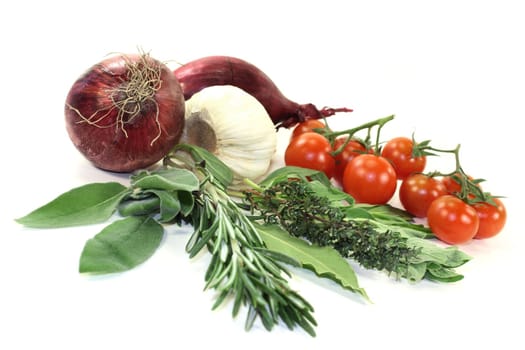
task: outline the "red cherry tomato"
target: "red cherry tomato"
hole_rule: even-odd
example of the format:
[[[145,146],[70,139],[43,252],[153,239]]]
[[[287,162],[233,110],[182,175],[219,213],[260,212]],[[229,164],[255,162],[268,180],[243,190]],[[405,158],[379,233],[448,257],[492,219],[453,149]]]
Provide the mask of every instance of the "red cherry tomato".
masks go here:
[[[347,164],[343,176],[343,187],[344,191],[351,195],[357,202],[373,204],[385,204],[390,200],[395,192],[397,184],[396,175],[393,167],[385,158],[371,154],[364,154],[356,157]]]
[[[366,147],[360,142],[356,140],[350,140],[346,145],[342,151],[335,156],[335,170],[334,177],[341,185],[343,182],[343,177],[345,168],[349,161],[362,154],[367,152]],[[336,139],[333,146],[333,150],[336,151],[342,146],[343,146],[347,139],[347,137],[341,137]],[[369,153],[373,151],[370,150]]]
[[[500,199],[494,197],[495,206],[489,203],[477,203],[473,205],[473,206],[477,213],[479,218],[479,227],[477,232],[474,238],[478,239],[489,238],[494,236],[501,232],[506,222],[506,209],[504,205]]]
[[[449,194],[457,194],[461,192],[461,184],[455,179],[451,176],[443,176],[442,181],[445,186],[446,187]],[[468,176],[469,181],[470,180],[474,180],[472,176]],[[477,187],[480,187],[479,183]]]
[[[316,119],[311,119],[300,123],[294,128],[292,133],[291,138],[292,139],[304,133],[309,132],[315,132],[314,129],[326,128],[326,124],[321,121]]]
[[[423,174],[412,174],[402,181],[399,191],[399,198],[402,205],[408,212],[417,217],[426,217],[428,209],[433,201],[439,197],[447,194],[447,190],[444,184],[439,180]]]
[[[449,244],[459,244],[464,243],[472,239],[477,233],[479,226],[479,218],[475,209],[460,199],[452,195],[444,195],[434,200],[428,210],[427,215],[428,225],[437,238]]]
[[[403,180],[411,174],[421,172],[424,170],[426,163],[426,156],[413,157],[412,153],[413,151],[413,142],[410,138],[404,137],[398,137],[392,139],[386,143],[382,150],[381,155],[392,163],[397,175],[398,179]]]
[[[446,176],[442,178],[442,183],[444,184],[446,188],[448,193],[451,194],[459,193],[461,191],[461,187],[459,183],[454,179],[450,176]]]
[[[333,177],[335,166],[335,158],[331,155],[332,149],[330,143],[327,138],[315,132],[306,132],[292,139],[291,140],[285,152],[285,164],[288,166],[296,166],[321,171],[325,173],[328,178]]]

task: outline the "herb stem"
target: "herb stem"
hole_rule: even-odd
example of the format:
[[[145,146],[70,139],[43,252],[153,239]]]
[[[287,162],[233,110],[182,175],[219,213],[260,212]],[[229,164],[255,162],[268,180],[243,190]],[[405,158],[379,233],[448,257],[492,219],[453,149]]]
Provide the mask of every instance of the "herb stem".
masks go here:
[[[308,334],[315,336],[314,327],[316,323],[312,315],[313,307],[296,292],[292,290],[284,276],[290,276],[289,272],[267,252],[266,246],[257,229],[238,204],[234,202],[226,187],[216,179],[222,176],[204,161],[193,161],[185,164],[191,167],[193,172],[201,174],[201,189],[197,196],[191,217],[194,229],[186,248],[191,258],[206,247],[212,256],[205,277],[205,289],[216,289],[219,295],[213,307],[217,307],[225,301],[227,295],[234,295],[233,317],[237,315],[241,305],[247,305],[249,312],[244,326],[248,330],[252,327],[256,318],[260,318],[264,327],[269,331],[282,320],[291,329],[297,326],[302,327]]]

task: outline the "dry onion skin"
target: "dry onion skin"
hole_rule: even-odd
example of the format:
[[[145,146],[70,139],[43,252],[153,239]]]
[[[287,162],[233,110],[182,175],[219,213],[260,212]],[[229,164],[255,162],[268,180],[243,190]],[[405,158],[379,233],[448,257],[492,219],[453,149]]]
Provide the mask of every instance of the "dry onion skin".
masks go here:
[[[132,54],[126,55],[119,54],[110,57],[94,65],[78,78],[71,88],[66,98],[65,111],[66,127],[70,138],[78,150],[95,166],[105,170],[117,172],[129,172],[151,166],[160,160],[179,142],[184,126],[185,103],[179,82],[170,69],[163,63],[145,54]]]

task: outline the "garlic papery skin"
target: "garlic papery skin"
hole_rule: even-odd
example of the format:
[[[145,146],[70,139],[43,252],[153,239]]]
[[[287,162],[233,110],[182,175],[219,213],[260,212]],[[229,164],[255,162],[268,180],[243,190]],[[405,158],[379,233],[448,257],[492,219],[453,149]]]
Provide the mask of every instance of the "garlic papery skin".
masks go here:
[[[277,148],[277,135],[275,126],[262,104],[252,96],[241,89],[230,85],[208,87],[193,95],[190,99],[186,101],[185,126],[181,142],[196,145],[206,149],[215,155],[231,169],[234,175],[233,187],[237,186],[246,178],[256,181],[267,173]]]

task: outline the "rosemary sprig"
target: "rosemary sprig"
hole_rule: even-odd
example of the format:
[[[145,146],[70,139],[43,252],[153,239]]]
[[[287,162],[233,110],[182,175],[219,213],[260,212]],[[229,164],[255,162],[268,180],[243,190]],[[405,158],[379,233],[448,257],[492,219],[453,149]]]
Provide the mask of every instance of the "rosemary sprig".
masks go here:
[[[208,157],[202,149],[186,149],[192,155],[191,159],[184,157],[184,166],[192,168],[193,172],[201,175],[201,184],[199,193],[195,194],[195,205],[190,216],[194,231],[187,243],[186,250],[192,258],[206,247],[212,256],[205,277],[205,289],[215,289],[219,294],[213,306],[213,310],[223,303],[229,296],[233,296],[233,317],[237,315],[242,305],[248,305],[248,311],[245,327],[248,331],[259,317],[265,329],[270,330],[282,320],[290,330],[298,326],[314,337],[316,322],[312,315],[313,307],[301,296],[290,288],[286,277],[291,275],[275,256],[276,252],[268,251],[256,228],[245,213],[227,193],[223,179],[228,179],[228,168],[224,167],[213,158]],[[169,165],[175,165],[176,155],[164,161]]]

